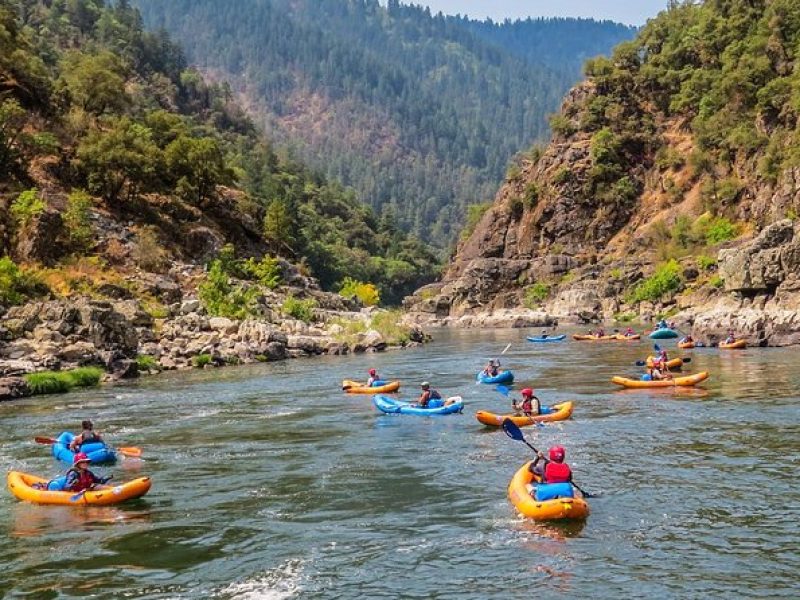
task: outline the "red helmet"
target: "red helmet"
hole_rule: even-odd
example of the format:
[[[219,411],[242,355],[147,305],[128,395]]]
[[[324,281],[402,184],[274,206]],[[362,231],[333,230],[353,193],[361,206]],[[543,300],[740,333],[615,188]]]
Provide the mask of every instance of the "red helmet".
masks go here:
[[[534,390],[530,388],[525,388],[521,390],[521,394],[524,396],[528,397],[532,397],[533,395]]]
[[[554,446],[549,449],[549,457],[551,461],[559,463],[563,462],[565,455],[565,449],[561,446]]]
[[[73,466],[74,466],[81,462],[90,462],[90,460],[86,453],[80,452],[76,454],[75,453],[73,460]]]
[[[376,369],[372,368],[370,370],[369,368],[368,374],[372,376],[376,375]]]

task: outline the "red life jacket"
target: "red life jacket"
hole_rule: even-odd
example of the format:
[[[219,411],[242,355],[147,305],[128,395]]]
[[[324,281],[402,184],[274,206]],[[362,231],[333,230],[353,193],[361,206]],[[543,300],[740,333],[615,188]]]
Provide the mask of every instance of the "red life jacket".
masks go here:
[[[89,470],[85,470],[71,469],[78,475],[78,479],[71,485],[70,491],[79,492],[91,488],[95,481],[93,476]]]
[[[569,466],[564,463],[548,462],[544,471],[544,481],[547,483],[562,483],[569,482],[571,478],[571,470]]]

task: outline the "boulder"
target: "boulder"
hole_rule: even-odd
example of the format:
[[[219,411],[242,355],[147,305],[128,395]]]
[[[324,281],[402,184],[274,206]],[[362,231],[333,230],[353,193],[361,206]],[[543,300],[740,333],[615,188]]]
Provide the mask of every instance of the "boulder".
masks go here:
[[[20,377],[2,377],[0,380],[0,401],[6,401],[28,396],[31,395],[31,391],[26,381]]]
[[[240,323],[224,317],[211,317],[208,322],[209,326],[212,330],[219,331],[226,335],[230,335],[235,334],[239,331]]]
[[[198,312],[200,308],[200,304],[199,300],[195,299],[189,299],[181,303],[180,308],[180,314],[186,315]]]
[[[47,266],[52,266],[65,255],[65,249],[62,243],[64,227],[62,217],[57,210],[48,209],[32,219],[30,223],[21,231],[17,237],[16,257],[22,262],[32,262],[41,263]]]

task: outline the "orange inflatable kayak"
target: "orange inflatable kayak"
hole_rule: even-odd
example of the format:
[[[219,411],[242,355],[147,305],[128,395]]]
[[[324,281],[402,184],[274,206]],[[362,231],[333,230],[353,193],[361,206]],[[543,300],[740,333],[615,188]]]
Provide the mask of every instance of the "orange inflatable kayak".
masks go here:
[[[700,372],[692,375],[663,380],[650,381],[638,380],[617,376],[611,379],[612,383],[628,388],[650,388],[677,387],[693,386],[709,378],[709,372]]]
[[[520,427],[532,425],[538,422],[554,422],[569,419],[573,411],[573,401],[569,401],[552,405],[553,412],[533,416],[499,415],[485,411],[477,411],[476,416],[477,420],[484,425],[496,427],[501,427],[504,420],[509,419],[516,425]]]
[[[681,349],[691,349],[695,348],[695,344],[694,340],[689,342],[678,342],[677,347]]]
[[[53,491],[32,487],[36,484],[47,485],[48,480],[25,473],[10,470],[7,477],[8,488],[14,496],[20,500],[41,504],[58,505],[70,505],[74,506],[89,505],[104,506],[118,503],[143,496],[148,492],[151,486],[151,481],[149,477],[142,477],[117,486],[103,486],[86,492],[78,497],[75,492],[63,491]]]
[[[549,500],[539,501],[535,500],[531,493],[533,489],[533,485],[539,481],[539,477],[528,471],[532,462],[527,462],[514,475],[508,487],[508,495],[511,502],[520,514],[531,519],[544,521],[553,520],[572,520],[585,519],[590,513],[589,504],[581,497],[568,498],[557,498]],[[572,491],[576,494],[581,494],[574,486]]]
[[[635,341],[640,340],[640,335],[636,335],[626,336],[622,334],[616,334],[600,336],[583,334],[573,334],[572,338],[577,341]]]
[[[720,342],[718,346],[721,349],[743,349],[747,347],[747,343],[745,339],[740,339],[733,342],[728,344],[729,343]]]
[[[667,361],[667,367],[671,370],[681,370],[683,363],[683,359],[679,357]],[[648,356],[645,362],[647,367],[652,368],[654,364],[656,357],[652,356]]]
[[[380,386],[375,386],[369,387],[364,383],[348,380],[344,380],[342,383],[342,389],[346,392],[352,394],[381,394],[397,392],[401,386],[400,381],[393,381]]]

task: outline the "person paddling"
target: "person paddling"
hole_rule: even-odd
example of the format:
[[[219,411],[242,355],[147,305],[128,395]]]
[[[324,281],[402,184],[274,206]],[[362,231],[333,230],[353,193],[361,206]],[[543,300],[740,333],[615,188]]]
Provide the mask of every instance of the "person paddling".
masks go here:
[[[85,453],[77,453],[73,460],[73,466],[67,471],[66,476],[65,491],[78,492],[91,489],[100,484],[104,484],[111,479],[111,476],[102,478],[97,476],[88,468],[90,460]]]
[[[546,330],[542,330],[541,337],[542,339],[546,339],[548,338],[548,334]]]
[[[74,437],[68,448],[74,452],[78,451],[83,444],[94,443],[103,443],[102,437],[99,433],[94,431],[92,421],[88,420],[83,420],[81,425],[82,429],[81,433]]]
[[[516,399],[512,399],[512,408],[517,413],[521,412],[528,417],[541,414],[541,404],[540,399],[533,394],[534,390],[530,388],[521,389],[522,399],[519,403]]]
[[[624,334],[626,337],[630,337],[635,335],[635,331],[630,327],[628,327],[625,332]]]
[[[367,383],[367,387],[373,387],[377,381],[381,380],[377,373],[376,369],[372,368],[368,370],[369,376]]]
[[[733,329],[729,329],[727,338],[726,338],[724,343],[727,344],[731,344],[735,342],[736,340]]]
[[[483,371],[484,375],[488,377],[494,377],[498,376],[500,363],[501,362],[490,359],[487,365]]]
[[[692,334],[688,334],[682,338],[679,343],[684,344],[692,343],[694,342],[693,337],[690,335]]]
[[[549,458],[548,460],[542,452],[538,452],[537,457],[529,468],[531,472],[541,477],[543,483],[572,483],[572,473],[568,464],[564,462],[565,458],[565,449],[561,446],[554,446],[549,449]],[[544,462],[543,466],[538,463]]]
[[[426,381],[421,383],[422,392],[417,401],[416,405],[421,408],[428,408],[431,401],[434,400],[441,400],[442,398],[441,394],[436,390],[431,388],[429,382]]]

